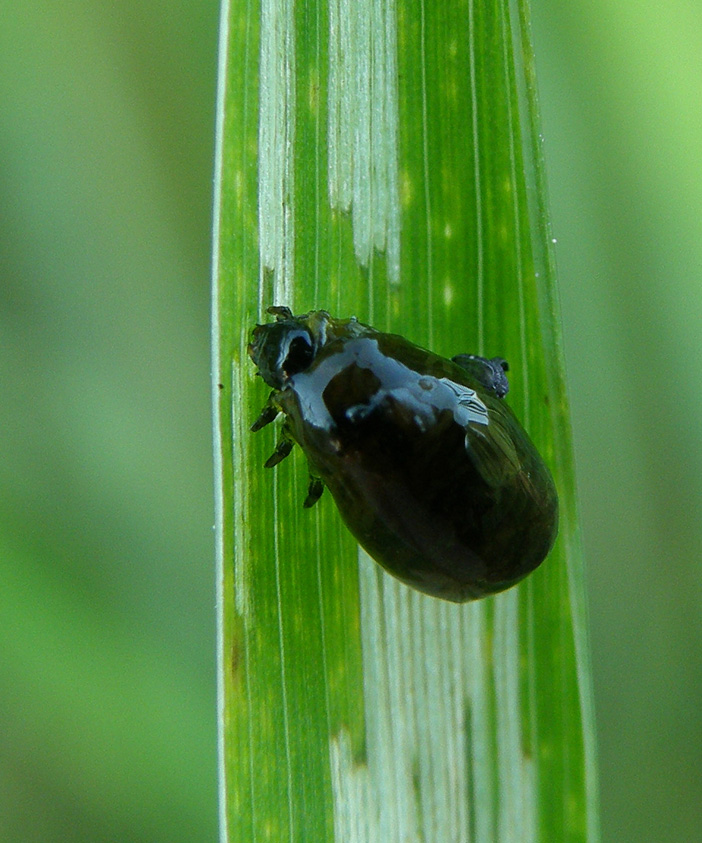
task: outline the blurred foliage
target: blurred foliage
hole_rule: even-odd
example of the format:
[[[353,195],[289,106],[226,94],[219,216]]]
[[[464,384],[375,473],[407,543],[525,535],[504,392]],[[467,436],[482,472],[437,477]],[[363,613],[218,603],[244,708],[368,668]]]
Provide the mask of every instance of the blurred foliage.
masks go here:
[[[702,567],[702,392],[696,387],[702,377],[702,97],[702,7],[688,2],[563,4],[549,0],[533,3],[537,56],[555,235],[557,239],[565,341],[588,572],[598,730],[604,840],[619,841],[694,841],[702,837]]]
[[[0,3],[0,490],[0,612],[0,841],[202,841],[215,839],[213,575],[209,384],[209,233],[217,4],[125,2],[116,7],[76,0],[28,5]],[[687,2],[533,0],[536,48],[560,281],[589,581],[605,841],[699,840],[702,823],[702,567],[700,349],[702,253],[702,97],[702,8]]]
[[[5,4],[0,12],[0,212],[1,456],[0,567],[3,618],[0,622],[0,837],[3,841],[202,841],[216,838],[213,573],[209,359],[209,231],[217,5],[168,4],[133,2],[118,7],[71,0],[65,3]]]

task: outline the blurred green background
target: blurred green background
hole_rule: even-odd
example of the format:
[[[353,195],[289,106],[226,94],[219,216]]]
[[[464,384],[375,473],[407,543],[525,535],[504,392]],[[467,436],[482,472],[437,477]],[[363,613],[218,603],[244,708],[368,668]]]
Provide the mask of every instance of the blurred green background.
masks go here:
[[[79,0],[22,4],[0,2],[0,622],[0,841],[214,841],[216,837],[214,602],[209,361],[209,254],[217,25],[217,3],[145,0],[102,4]],[[546,151],[558,260],[589,588],[605,842],[702,840],[702,269],[702,6],[688,2],[534,0],[533,13]]]

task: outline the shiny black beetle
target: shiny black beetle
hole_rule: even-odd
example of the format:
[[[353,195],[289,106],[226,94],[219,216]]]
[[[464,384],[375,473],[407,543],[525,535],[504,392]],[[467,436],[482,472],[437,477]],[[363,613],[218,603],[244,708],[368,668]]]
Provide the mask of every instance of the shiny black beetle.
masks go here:
[[[256,326],[248,350],[263,379],[274,390],[252,430],[260,430],[282,412],[285,416],[281,440],[265,466],[270,468],[289,455],[295,440],[307,456],[311,478],[305,508],[314,505],[327,485],[348,528],[368,553],[396,578],[426,594],[461,603],[499,592],[519,582],[545,559],[557,535],[558,498],[549,470],[503,398],[508,389],[506,361],[462,354],[449,360],[417,346],[400,336],[380,332],[354,319],[335,319],[323,310],[296,316],[286,307],[270,307],[275,323]]]

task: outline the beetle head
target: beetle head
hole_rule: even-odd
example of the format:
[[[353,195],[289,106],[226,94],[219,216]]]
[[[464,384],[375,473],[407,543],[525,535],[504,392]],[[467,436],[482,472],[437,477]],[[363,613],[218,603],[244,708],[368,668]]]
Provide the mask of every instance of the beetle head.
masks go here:
[[[294,317],[288,312],[277,314],[277,321],[271,324],[257,325],[253,331],[252,340],[248,347],[249,355],[259,370],[259,374],[267,384],[275,389],[282,389],[288,378],[306,369],[313,361],[315,354],[315,344],[312,334],[305,325],[301,318]]]

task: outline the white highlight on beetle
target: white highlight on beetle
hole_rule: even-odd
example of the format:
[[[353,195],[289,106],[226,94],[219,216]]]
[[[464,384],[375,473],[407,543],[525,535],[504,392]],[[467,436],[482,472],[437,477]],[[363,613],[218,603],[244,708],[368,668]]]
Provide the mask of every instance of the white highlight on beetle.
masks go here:
[[[520,706],[518,616],[519,590],[513,589],[494,599],[492,623],[489,619],[485,601],[458,606],[420,594],[390,577],[360,549],[359,566],[367,757],[353,759],[350,736],[344,728],[330,739],[330,757],[336,843],[427,843],[492,843],[496,840],[529,843],[536,840],[536,797],[533,760],[525,753]]]
[[[273,302],[280,304],[290,301],[294,267],[294,238],[295,232],[294,179],[295,107],[295,59],[294,0],[261,0],[260,37],[258,167],[259,248],[261,277],[259,281],[259,298],[263,290],[263,273],[271,271],[274,277]]]
[[[349,0],[329,0],[328,185],[331,208],[352,213],[355,256],[362,265],[368,266],[373,248],[386,251],[388,280],[392,283],[400,283],[400,212],[398,154],[397,34],[395,0],[378,0],[370,5]]]

